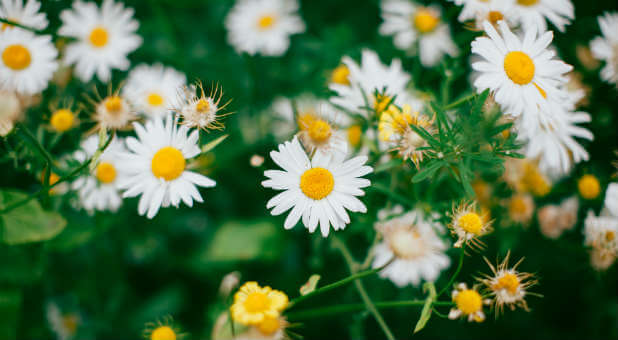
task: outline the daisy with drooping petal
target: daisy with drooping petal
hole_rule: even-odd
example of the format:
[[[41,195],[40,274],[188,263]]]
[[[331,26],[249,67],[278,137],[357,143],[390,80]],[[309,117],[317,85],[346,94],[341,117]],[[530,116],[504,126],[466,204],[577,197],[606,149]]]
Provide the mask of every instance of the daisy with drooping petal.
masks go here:
[[[379,272],[379,276],[390,279],[397,287],[403,287],[409,284],[418,286],[422,280],[433,282],[439,277],[441,271],[447,268],[450,264],[450,258],[443,252],[449,247],[438,235],[438,231],[443,231],[444,227],[429,220],[420,209],[416,209],[403,215],[376,223],[375,228],[383,236],[383,241],[375,246],[373,250],[375,255],[372,267],[379,268],[385,265],[394,258],[393,262]]]
[[[186,79],[185,75],[170,67],[165,67],[161,64],[155,64],[151,66],[143,64],[135,67],[129,74],[127,81],[122,90],[123,97],[129,101],[137,111],[144,114],[148,117],[163,117],[168,113],[177,97],[179,92],[186,85]]]
[[[68,44],[65,51],[64,62],[69,65],[75,64],[75,71],[77,75],[83,82],[87,82],[96,74],[99,80],[106,82],[110,80],[112,69],[127,70],[130,65],[127,55],[137,49],[142,43],[141,37],[135,34],[139,24],[133,17],[133,9],[124,7],[123,3],[117,3],[112,0],[104,0],[100,8],[93,2],[83,2],[78,0],[73,3],[72,9],[63,10],[60,15],[63,24],[57,33],[74,38],[78,40]]]
[[[77,178],[71,185],[72,189],[78,191],[79,201],[76,203],[91,213],[95,210],[102,211],[110,211],[115,212],[120,206],[122,202],[122,198],[118,186],[120,176],[119,167],[119,155],[126,151],[124,147],[124,142],[118,138],[114,138],[100,156],[96,167],[92,173]],[[82,142],[78,151],[74,153],[74,158],[82,163],[93,157],[99,146],[99,139],[97,135],[91,135]]]
[[[231,315],[233,320],[245,325],[258,325],[268,318],[278,318],[280,314],[288,305],[288,298],[286,294],[280,291],[275,290],[268,286],[264,287],[260,287],[257,282],[251,281],[244,283],[234,295],[234,302],[230,309]]]
[[[435,66],[442,58],[446,54],[453,56],[457,55],[458,50],[450,35],[450,30],[449,25],[441,21],[441,12],[439,7],[434,6],[426,7],[418,6],[407,0],[383,0],[381,6],[383,22],[379,29],[380,34],[385,35],[394,35],[394,45],[399,48],[413,53],[414,54],[418,53],[422,64],[427,67]]]
[[[613,12],[611,13],[606,13],[602,16],[598,17],[598,21],[602,36],[595,38],[591,43],[590,49],[595,58],[605,61],[605,65],[601,71],[601,78],[607,82],[612,83],[618,86],[618,13]]]
[[[214,187],[216,183],[212,179],[186,169],[187,161],[201,153],[198,144],[199,131],[195,130],[189,134],[189,128],[185,126],[177,127],[177,121],[169,114],[164,120],[160,118],[154,118],[143,125],[136,123],[132,123],[138,138],[128,137],[126,143],[130,153],[121,155],[120,170],[127,174],[118,185],[125,190],[122,197],[133,197],[141,195],[138,206],[138,213],[152,219],[162,207],[178,207],[181,201],[191,208],[193,201],[204,202],[195,186]]]
[[[286,52],[290,44],[290,35],[305,32],[305,25],[298,13],[299,6],[297,0],[238,0],[226,18],[225,25],[228,32],[228,41],[238,53],[246,52],[251,55],[259,53],[266,56],[281,56]]]
[[[217,85],[214,86],[209,94],[205,93],[202,83],[197,83],[196,85],[186,86],[180,92],[172,109],[180,115],[182,124],[188,127],[192,127],[204,130],[222,130],[224,125],[219,119],[232,113],[221,114],[220,111],[224,110],[230,102],[221,103],[223,92],[221,87]]]
[[[547,25],[546,20],[552,23],[560,32],[564,32],[566,27],[574,18],[574,7],[570,0],[515,0],[513,3],[520,26],[526,29],[535,28],[538,32],[543,32],[547,31]]]
[[[361,64],[357,64],[354,60],[346,56],[342,58],[342,62],[349,70],[349,85],[338,83],[331,83],[328,87],[338,95],[330,98],[331,103],[348,111],[368,117],[370,112],[383,112],[391,102],[399,106],[409,104],[416,111],[420,111],[422,103],[413,96],[406,88],[411,78],[409,74],[403,71],[400,59],[394,59],[389,66],[383,65],[375,51],[364,49],[362,53]]]
[[[10,91],[14,91],[20,94],[31,95],[44,91],[58,66],[56,59],[58,53],[53,44],[49,35],[44,35],[40,36],[28,31],[20,29],[8,29],[0,32],[0,52],[1,56],[0,67],[0,90]]]
[[[476,287],[468,288],[465,283],[459,283],[452,292],[452,300],[455,305],[450,311],[448,315],[448,319],[456,319],[460,317],[464,317],[470,322],[474,321],[477,322],[481,322],[485,320],[485,315],[483,311],[483,305],[488,305],[492,301],[488,299],[484,299],[478,291]]]
[[[280,144],[278,150],[270,153],[271,159],[284,170],[267,170],[264,174],[269,179],[262,182],[262,186],[278,190],[285,190],[268,201],[267,205],[268,209],[272,208],[271,215],[279,215],[291,209],[284,223],[284,229],[292,229],[301,218],[306,228],[312,233],[316,230],[319,222],[321,232],[324,237],[328,236],[331,226],[336,230],[342,230],[351,221],[346,209],[355,212],[366,212],[366,207],[356,196],[365,195],[361,189],[370,185],[370,181],[361,177],[372,172],[372,168],[365,165],[368,157],[360,156],[345,161],[340,157],[334,157],[330,154],[318,153],[310,160],[295,136],[292,141]]]
[[[473,83],[479,93],[487,89],[494,93],[495,99],[505,112],[517,117],[522,114],[535,114],[540,110],[551,110],[548,106],[547,96],[558,101],[563,99],[564,93],[558,87],[567,80],[564,74],[570,71],[572,67],[559,60],[553,58],[555,53],[547,49],[552,40],[553,32],[546,32],[537,37],[536,30],[532,29],[527,30],[523,39],[513,34],[504,21],[500,21],[498,25],[501,32],[501,36],[490,23],[485,22],[484,26],[487,37],[478,37],[472,43],[472,53],[480,56],[485,60],[472,63],[472,68],[480,73]]]
[[[510,268],[508,264],[510,255],[509,251],[502,262],[495,266],[484,257],[485,262],[488,264],[492,272],[492,275],[483,274],[483,277],[478,279],[486,288],[485,291],[493,297],[493,301],[497,314],[501,313],[504,307],[507,306],[513,311],[516,307],[520,307],[527,311],[529,310],[525,299],[528,292],[528,288],[538,283],[533,274],[524,272],[517,271],[517,267],[521,264],[524,258],[520,259],[517,263]]]
[[[483,248],[483,243],[478,238],[492,231],[491,221],[486,221],[486,217],[484,214],[477,211],[475,203],[462,203],[453,209],[453,213],[451,215],[451,222],[449,225],[452,234],[458,238],[454,246],[458,248],[465,244],[470,243],[471,248]]]
[[[41,4],[38,0],[25,0],[25,5],[23,0],[0,0],[0,18],[6,19],[13,22],[38,30],[43,30],[47,27],[48,23],[45,13],[39,12]],[[0,30],[4,30],[12,27],[10,24],[2,23],[0,25]]]

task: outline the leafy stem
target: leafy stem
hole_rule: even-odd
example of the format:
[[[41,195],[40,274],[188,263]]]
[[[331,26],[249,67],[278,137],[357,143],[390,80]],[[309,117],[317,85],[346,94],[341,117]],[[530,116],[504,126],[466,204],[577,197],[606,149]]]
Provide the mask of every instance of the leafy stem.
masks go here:
[[[436,298],[438,298],[451,287],[458,275],[461,270],[463,264],[463,260],[465,255],[465,251],[466,243],[464,242],[461,249],[458,263],[458,267],[457,267],[455,272],[449,281],[440,291],[437,295]]]

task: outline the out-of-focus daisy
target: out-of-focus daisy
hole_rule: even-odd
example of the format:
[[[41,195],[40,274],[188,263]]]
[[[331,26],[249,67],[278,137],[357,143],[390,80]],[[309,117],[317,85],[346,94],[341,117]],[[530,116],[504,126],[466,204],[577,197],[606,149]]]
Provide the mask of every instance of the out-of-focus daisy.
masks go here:
[[[286,335],[285,330],[289,324],[284,317],[280,316],[281,317],[265,317],[263,321],[256,325],[249,327],[245,332],[236,335],[235,340],[282,340],[291,339]]]
[[[455,207],[451,216],[451,222],[449,225],[452,234],[458,238],[454,246],[457,247],[462,247],[462,245],[470,243],[471,247],[479,248],[483,247],[483,243],[478,238],[492,231],[491,222],[486,220],[482,213],[477,211],[475,203],[462,203]]]
[[[122,198],[118,187],[119,179],[121,175],[119,171],[120,156],[125,150],[123,141],[115,137],[99,157],[97,166],[92,173],[77,178],[72,184],[72,189],[78,192],[79,200],[77,204],[92,213],[94,210],[103,211],[116,211],[120,206],[122,202]],[[82,142],[78,151],[74,153],[74,158],[82,163],[93,157],[99,146],[99,139],[97,135],[91,135]]]
[[[331,224],[334,230],[341,230],[351,221],[346,209],[355,212],[366,212],[366,207],[356,196],[365,195],[361,189],[370,185],[370,181],[361,177],[373,171],[371,167],[365,165],[367,157],[359,156],[346,161],[339,157],[323,153],[316,153],[311,161],[295,136],[292,141],[280,144],[278,150],[270,153],[271,159],[284,170],[269,170],[264,173],[269,179],[262,182],[262,186],[284,191],[271,199],[267,204],[268,209],[272,208],[271,215],[279,215],[291,209],[284,223],[284,229],[292,229],[302,217],[302,222],[310,232],[314,232],[319,224],[322,235],[326,237],[329,233]]]
[[[602,271],[606,270],[613,265],[617,258],[617,255],[597,248],[591,248],[590,251],[590,263],[593,268],[598,271]]]
[[[56,60],[57,55],[57,51],[54,46],[49,35],[36,35],[32,32],[20,29],[8,29],[0,32],[0,52],[1,56],[0,69],[0,90],[15,91],[20,94],[31,95],[40,92],[46,88],[53,74],[59,66]]]
[[[485,60],[472,63],[472,67],[480,73],[474,82],[474,86],[481,92],[487,89],[494,93],[496,102],[502,106],[503,110],[515,116],[523,114],[535,114],[540,110],[549,110],[547,97],[555,98],[558,102],[565,94],[559,89],[559,85],[567,81],[564,74],[570,71],[572,67],[559,60],[553,58],[555,53],[546,49],[553,39],[553,32],[546,32],[538,37],[535,29],[527,30],[523,39],[513,34],[505,22],[501,20],[498,24],[501,34],[488,22],[483,23],[488,37],[477,37],[472,43],[472,53],[480,56]]]
[[[599,181],[595,175],[589,174],[585,174],[579,179],[577,184],[578,186],[578,190],[582,198],[589,200],[596,199],[601,192],[601,186]]]
[[[133,109],[127,101],[117,93],[112,93],[98,102],[94,103],[95,111],[93,118],[97,123],[97,128],[112,129],[116,130],[119,129],[124,129],[128,127],[130,122],[136,118]]]
[[[449,257],[443,252],[449,247],[438,235],[437,230],[443,231],[444,227],[429,220],[419,208],[400,216],[376,223],[375,228],[383,236],[383,241],[374,247],[374,255],[373,268],[380,268],[393,259],[395,260],[379,273],[381,277],[390,279],[395,285],[402,287],[410,284],[417,286],[423,280],[431,282],[436,280],[442,270],[448,268],[450,261]]]
[[[565,200],[559,205],[550,204],[543,207],[537,212],[540,230],[543,235],[551,239],[556,239],[561,236],[564,231],[572,229],[575,225],[577,221],[577,215],[579,204],[577,197],[572,197]]]
[[[618,183],[610,183],[606,190],[604,204],[605,209],[612,215],[618,217]]]
[[[271,287],[260,287],[257,282],[250,281],[243,284],[234,296],[234,302],[230,309],[231,315],[233,320],[245,325],[258,325],[268,318],[278,318],[280,314],[288,305],[288,298],[286,294],[280,291],[272,289]]]
[[[593,212],[589,211],[584,223],[585,245],[593,247],[598,249],[618,256],[618,216],[605,215],[595,216]]]
[[[72,312],[62,311],[58,305],[53,302],[49,302],[46,306],[46,317],[50,328],[59,340],[66,340],[73,339],[76,334],[78,329],[82,323],[82,319],[78,313]]]
[[[601,30],[602,36],[595,38],[591,43],[591,51],[595,58],[605,61],[605,65],[601,71],[601,78],[606,81],[614,84],[618,86],[618,13],[613,12],[611,13],[606,13],[602,16],[598,17],[598,22]]]
[[[305,32],[305,25],[298,13],[299,6],[297,0],[238,0],[225,19],[225,26],[228,31],[228,41],[238,53],[246,52],[251,55],[260,54],[268,56],[279,56],[284,54],[290,45],[290,35]]]
[[[127,99],[134,107],[137,111],[144,114],[148,117],[163,117],[168,113],[181,90],[186,85],[186,79],[185,75],[170,67],[165,67],[161,64],[155,64],[151,66],[143,64],[135,67],[129,74],[127,81],[122,90],[123,97]]]
[[[505,161],[505,170],[503,176],[508,185],[513,189],[519,192],[530,192],[537,196],[541,197],[547,195],[551,190],[551,181],[545,174],[540,171],[536,161],[525,159],[518,159],[512,158]]]
[[[492,301],[488,299],[484,299],[478,291],[476,287],[468,288],[465,283],[459,283],[452,292],[452,299],[455,305],[450,311],[448,315],[448,319],[456,319],[460,317],[464,317],[470,322],[474,321],[477,322],[481,322],[485,320],[485,315],[483,311],[483,305],[488,305]]]
[[[41,5],[39,1],[35,0],[25,0],[25,5],[23,0],[0,0],[0,18],[6,19],[10,21],[15,22],[24,26],[39,30],[43,30],[47,27],[48,23],[45,13],[39,12]],[[4,30],[12,27],[10,24],[2,23],[0,25],[0,30]]]
[[[477,29],[483,29],[483,22],[488,21],[495,26],[499,20],[506,20],[510,24],[514,22],[516,13],[514,10],[513,1],[509,0],[452,0],[455,4],[463,7],[458,17],[459,22],[464,22],[470,20],[475,20]]]
[[[513,311],[516,307],[520,307],[527,311],[529,310],[525,299],[529,288],[538,282],[531,273],[521,272],[517,271],[517,267],[521,264],[523,258],[519,260],[516,264],[509,268],[508,261],[509,263],[510,251],[506,256],[503,261],[495,266],[485,258],[484,259],[492,271],[492,275],[483,274],[483,277],[478,279],[486,288],[485,291],[493,296],[493,300],[497,314],[501,313],[505,305]]]
[[[420,55],[421,63],[425,66],[430,67],[436,65],[441,59],[446,54],[453,56],[457,55],[458,50],[451,37],[449,25],[441,21],[441,12],[439,7],[435,6],[426,7],[418,6],[407,0],[383,0],[381,6],[383,22],[379,29],[380,34],[385,35],[393,35],[395,47]]]
[[[78,122],[77,116],[78,114],[77,112],[73,112],[70,107],[62,107],[54,110],[49,120],[51,126],[53,130],[59,133],[65,132],[76,126]]]
[[[532,28],[540,32],[545,32],[547,29],[546,19],[550,22],[561,32],[565,32],[565,26],[569,24],[574,18],[574,7],[570,0],[515,0],[513,3],[519,23],[523,28],[528,29]]]
[[[130,64],[127,55],[137,49],[142,43],[142,38],[135,33],[139,25],[137,21],[133,19],[133,9],[124,7],[123,3],[117,3],[112,0],[104,0],[100,8],[93,2],[83,2],[78,0],[73,3],[72,9],[63,10],[60,14],[63,23],[58,32],[61,35],[75,38],[78,40],[67,45],[64,57],[64,62],[70,65],[75,64],[75,72],[82,81],[87,82],[96,74],[99,80],[106,82],[110,80],[112,69],[127,70]]]
[[[203,202],[202,198],[195,186],[214,187],[216,183],[212,179],[186,169],[187,160],[200,154],[198,143],[199,130],[194,130],[188,136],[189,128],[185,126],[178,127],[172,116],[168,115],[165,120],[158,118],[154,118],[143,125],[137,123],[133,123],[137,138],[131,137],[127,138],[126,143],[130,153],[123,154],[119,165],[122,172],[126,173],[119,185],[124,191],[123,197],[133,197],[141,195],[138,206],[138,213],[152,219],[162,207],[174,206],[178,207],[181,201],[191,207],[194,201]]]
[[[389,66],[384,65],[374,51],[364,49],[362,53],[361,64],[357,64],[354,60],[346,56],[342,58],[342,62],[350,71],[348,77],[349,85],[338,83],[330,83],[329,88],[338,94],[330,99],[331,103],[353,113],[368,116],[370,111],[381,112],[387,109],[387,105],[391,103],[401,106],[408,103],[416,111],[420,111],[422,103],[413,96],[406,88],[411,78],[409,74],[403,71],[400,59],[394,59]]]
[[[509,216],[512,221],[522,224],[527,225],[530,221],[534,213],[535,208],[534,201],[531,195],[527,194],[523,194],[515,194],[508,200],[507,204]]]
[[[227,106],[231,102],[222,103],[223,91],[221,87],[217,85],[213,86],[209,94],[205,92],[202,83],[197,83],[195,86],[185,87],[180,92],[172,109],[180,115],[182,124],[187,126],[205,130],[222,130],[225,126],[219,119],[232,113],[221,113]]]
[[[19,119],[23,112],[21,103],[17,94],[13,91],[6,91],[0,90],[0,136],[5,136],[9,134],[13,129],[15,122]]]

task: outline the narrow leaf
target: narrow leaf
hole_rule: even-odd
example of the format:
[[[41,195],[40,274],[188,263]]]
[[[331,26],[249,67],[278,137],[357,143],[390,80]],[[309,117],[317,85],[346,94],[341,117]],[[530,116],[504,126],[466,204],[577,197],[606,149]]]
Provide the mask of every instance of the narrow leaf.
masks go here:
[[[433,302],[435,301],[437,295],[435,287],[432,282],[428,282],[423,285],[423,291],[429,294],[425,300],[425,303],[422,310],[421,315],[414,329],[413,333],[417,333],[424,328],[431,316]]]

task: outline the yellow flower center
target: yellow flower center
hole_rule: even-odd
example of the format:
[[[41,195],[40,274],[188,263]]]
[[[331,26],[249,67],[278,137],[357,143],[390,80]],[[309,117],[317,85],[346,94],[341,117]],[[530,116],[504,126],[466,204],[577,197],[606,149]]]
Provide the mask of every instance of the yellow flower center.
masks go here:
[[[394,232],[389,238],[389,245],[394,254],[399,258],[408,259],[416,258],[425,254],[425,243],[418,232],[414,230],[401,229]]]
[[[471,289],[467,289],[459,292],[454,299],[454,301],[458,308],[464,315],[468,315],[476,312],[482,309],[482,298],[479,293],[475,290]]]
[[[167,326],[160,326],[153,330],[150,336],[150,340],[176,340],[177,336],[175,332],[171,327]]]
[[[257,325],[258,330],[264,335],[268,336],[269,335],[273,334],[278,330],[280,329],[280,322],[278,318],[266,316],[263,321]]]
[[[606,231],[605,236],[605,240],[608,242],[612,242],[615,238],[615,232],[610,230],[611,231]]]
[[[428,33],[432,31],[436,28],[440,21],[439,17],[438,17],[431,11],[427,9],[420,9],[414,16],[413,21],[416,28],[419,32],[424,33]]]
[[[266,30],[272,28],[276,20],[274,16],[270,15],[263,15],[258,21],[258,26],[260,30]]]
[[[106,29],[102,27],[95,27],[91,32],[89,36],[89,39],[91,43],[94,47],[99,48],[104,47],[108,42],[108,33]]]
[[[312,112],[306,112],[302,113],[297,116],[297,123],[300,131],[308,130],[314,121],[318,119],[315,114],[315,113],[311,111]]]
[[[96,173],[96,178],[102,183],[108,184],[112,182],[113,182],[116,177],[116,171],[115,166],[108,162],[102,162],[97,166]]]
[[[478,214],[473,212],[469,212],[459,217],[458,222],[461,228],[465,231],[472,234],[479,235],[482,230],[483,224],[482,220]]]
[[[267,295],[261,292],[251,292],[247,297],[244,302],[244,306],[247,312],[252,313],[260,313],[269,309],[270,305],[270,301]]]
[[[506,273],[498,279],[496,283],[491,287],[495,291],[504,289],[511,294],[515,294],[520,284],[520,282],[516,275],[512,273]]]
[[[24,45],[18,44],[13,44],[6,47],[2,54],[2,59],[5,65],[9,68],[16,71],[20,71],[28,67],[31,63],[31,55],[28,49]]]
[[[341,65],[337,66],[332,72],[331,77],[331,81],[338,84],[345,85],[350,85],[349,76],[350,72],[349,68],[345,65]]]
[[[508,53],[505,57],[503,66],[506,73],[509,78],[515,83],[520,85],[524,85],[530,83],[534,77],[535,71],[535,66],[533,61],[526,53],[519,51],[513,51]]]
[[[196,104],[196,111],[200,113],[204,113],[208,111],[210,107],[210,105],[209,101],[203,98],[202,98],[198,100]]]
[[[600,184],[598,180],[595,176],[587,174],[583,176],[578,182],[578,188],[581,196],[586,199],[593,199],[597,197],[600,193],[601,187],[600,189]]]
[[[377,94],[374,101],[374,107],[375,111],[379,114],[386,110],[390,103],[391,103],[392,99],[391,97],[383,94]]]
[[[105,99],[105,109],[111,113],[115,113],[120,112],[123,106],[123,100],[119,96],[113,95],[114,96],[110,96]]]
[[[488,14],[488,19],[492,24],[496,24],[498,21],[503,20],[504,17],[502,13],[498,11],[490,11]]]
[[[511,214],[512,215],[525,213],[527,210],[527,205],[523,197],[519,196],[515,196],[513,197],[512,197],[509,203],[509,210]]]
[[[167,146],[162,148],[156,152],[151,161],[151,170],[155,177],[164,179],[168,181],[174,180],[181,175],[185,168],[186,161],[181,151],[171,146]]]
[[[163,104],[164,100],[162,96],[156,93],[152,93],[148,95],[147,100],[147,101],[150,106],[160,106]]]
[[[50,123],[55,130],[59,132],[63,132],[69,130],[73,125],[75,117],[72,112],[68,109],[59,109],[53,113],[51,118]]]
[[[526,6],[530,6],[534,5],[539,1],[537,0],[517,0],[517,2],[519,5]]]
[[[309,127],[308,130],[309,137],[316,143],[323,143],[329,140],[332,134],[332,130],[329,123],[321,119],[316,119],[318,120],[313,121]]]
[[[352,125],[354,126],[350,126],[347,130],[347,135],[349,143],[354,147],[358,146],[360,143],[362,135],[362,131],[361,126],[357,125]]]
[[[328,196],[334,188],[334,178],[331,172],[326,169],[317,167],[305,171],[301,176],[300,185],[301,191],[308,197],[315,200],[320,200]]]

